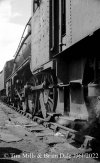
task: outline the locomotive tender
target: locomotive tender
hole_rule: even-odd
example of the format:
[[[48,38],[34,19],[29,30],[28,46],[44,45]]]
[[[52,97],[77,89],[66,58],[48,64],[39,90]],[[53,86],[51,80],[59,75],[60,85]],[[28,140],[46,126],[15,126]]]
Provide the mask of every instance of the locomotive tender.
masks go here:
[[[98,42],[100,34],[100,0],[32,0],[32,16],[26,26],[20,43],[15,55],[14,61],[14,65],[12,74],[6,79],[6,89],[11,91],[7,93],[8,98],[8,102],[12,103],[13,105],[22,109],[26,112],[29,112],[33,115],[42,116],[46,121],[50,120],[51,116],[58,116],[62,117],[62,119],[70,121],[79,121],[86,124],[93,122],[95,118],[99,117],[100,111],[99,96],[100,98],[100,57],[98,56],[99,50],[99,42]]]

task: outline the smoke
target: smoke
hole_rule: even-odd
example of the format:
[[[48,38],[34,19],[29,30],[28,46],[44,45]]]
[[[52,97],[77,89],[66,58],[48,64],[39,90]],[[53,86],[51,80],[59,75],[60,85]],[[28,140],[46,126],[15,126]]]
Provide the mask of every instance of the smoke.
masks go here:
[[[63,117],[65,116],[60,117],[57,121],[58,124],[71,128],[78,131],[83,135],[89,135],[98,139],[100,139],[100,101],[99,97],[86,97],[85,101],[87,110],[89,115],[88,120],[88,121],[77,119],[73,121],[69,121],[66,117],[67,116]]]

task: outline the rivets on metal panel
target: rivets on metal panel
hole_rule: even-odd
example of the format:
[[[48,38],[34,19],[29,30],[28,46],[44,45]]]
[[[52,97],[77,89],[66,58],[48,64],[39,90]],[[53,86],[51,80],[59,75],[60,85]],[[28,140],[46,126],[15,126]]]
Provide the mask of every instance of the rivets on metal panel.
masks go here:
[[[71,18],[72,14],[71,9],[72,9],[71,0],[70,1],[70,43],[72,43],[72,16]]]

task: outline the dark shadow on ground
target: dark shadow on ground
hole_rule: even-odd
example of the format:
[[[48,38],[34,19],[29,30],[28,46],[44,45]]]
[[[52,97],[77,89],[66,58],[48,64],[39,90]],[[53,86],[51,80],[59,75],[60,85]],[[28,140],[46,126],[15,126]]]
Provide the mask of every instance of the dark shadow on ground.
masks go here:
[[[0,159],[0,163],[19,163],[19,162],[7,159]]]
[[[0,147],[0,158],[9,158],[13,156],[14,155],[19,155],[23,152],[22,151],[16,148],[8,147]]]
[[[91,144],[92,150],[92,158],[94,158],[94,159],[99,161],[100,163],[100,140],[95,139],[91,141],[93,142]]]
[[[88,148],[84,149],[86,148],[82,149],[84,150],[83,154],[84,152],[83,156],[85,156],[85,158],[89,158],[87,159],[91,158],[98,161],[99,163],[100,161],[100,142],[97,141],[96,143],[95,139],[93,142],[92,140],[91,147],[92,148]],[[79,148],[79,147],[75,145],[75,142],[71,142],[73,143],[69,143],[75,147]],[[81,155],[82,157],[82,153],[79,152]],[[89,151],[90,149],[90,153]]]

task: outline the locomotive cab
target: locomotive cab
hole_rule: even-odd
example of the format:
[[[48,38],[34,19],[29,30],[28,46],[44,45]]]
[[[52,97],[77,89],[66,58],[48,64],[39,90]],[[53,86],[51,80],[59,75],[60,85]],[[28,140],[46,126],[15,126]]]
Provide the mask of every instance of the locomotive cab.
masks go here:
[[[72,120],[89,121],[91,118],[91,122],[94,120],[97,115],[98,110],[100,110],[99,107],[99,100],[97,100],[100,94],[99,89],[99,85],[96,78],[98,78],[97,72],[99,71],[97,67],[98,64],[95,64],[95,60],[98,60],[97,54],[97,50],[99,50],[99,46],[98,44],[100,33],[100,18],[99,20],[100,12],[100,3],[97,1],[90,1],[92,0],[83,1],[77,0],[79,1],[70,0],[72,1],[68,1],[64,0],[66,1],[59,1],[59,53],[54,56],[57,60],[57,71],[58,85],[60,85],[60,88],[58,90],[58,105],[57,109],[62,112],[63,115],[67,115],[65,119],[69,119],[70,117]],[[88,58],[92,62],[93,60],[92,69],[90,65],[90,67],[86,68],[88,63]],[[94,54],[90,54],[90,48]],[[84,80],[87,81],[85,84]],[[90,75],[90,79],[88,79],[89,77]]]

